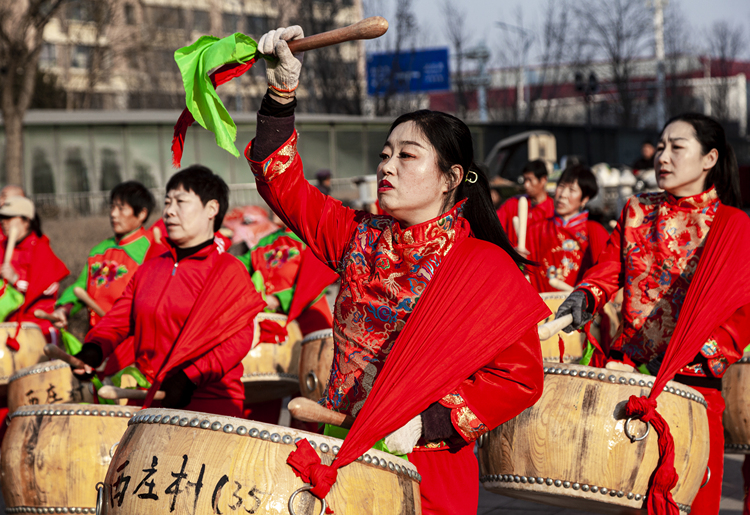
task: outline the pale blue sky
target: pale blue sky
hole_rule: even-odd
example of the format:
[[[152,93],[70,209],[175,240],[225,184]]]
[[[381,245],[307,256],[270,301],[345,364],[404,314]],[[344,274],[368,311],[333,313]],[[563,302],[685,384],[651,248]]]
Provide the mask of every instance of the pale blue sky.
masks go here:
[[[521,9],[525,27],[533,28],[541,22],[548,0],[452,0],[454,4],[464,10],[471,33],[476,35],[473,42],[478,43],[484,35],[490,48],[500,42],[500,31],[493,23],[500,20],[515,24],[517,10]],[[750,42],[750,0],[671,0],[679,5],[690,25],[691,31],[696,34],[695,41],[703,41],[702,35],[713,22],[720,20],[726,20],[743,26],[746,38]],[[448,46],[447,39],[443,36],[445,23],[441,8],[443,0],[413,0],[413,7],[419,23],[422,40],[421,46]],[[642,3],[645,10],[647,0],[628,0]],[[744,57],[750,59],[750,49],[745,49]]]

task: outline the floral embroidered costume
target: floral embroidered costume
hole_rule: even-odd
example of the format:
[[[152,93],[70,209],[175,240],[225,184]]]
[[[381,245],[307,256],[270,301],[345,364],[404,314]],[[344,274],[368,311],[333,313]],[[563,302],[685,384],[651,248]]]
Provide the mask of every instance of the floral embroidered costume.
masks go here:
[[[322,402],[329,409],[356,416],[363,406],[392,346],[444,258],[456,245],[471,237],[471,228],[462,214],[464,202],[459,202],[452,210],[432,220],[404,229],[390,215],[379,216],[346,208],[338,201],[322,194],[304,179],[301,160],[296,148],[298,134],[292,133],[288,140],[267,155],[255,149],[270,146],[262,138],[264,128],[280,123],[259,113],[258,136],[245,150],[261,194],[274,211],[306,242],[318,258],[341,275],[341,287],[334,313],[335,352],[327,396]],[[535,401],[542,392],[541,353],[536,327],[533,322],[521,339],[506,348],[484,367],[478,370],[455,391],[444,396],[439,402],[450,414],[455,436],[445,441],[420,443],[409,456],[425,479],[423,483],[423,511],[430,514],[432,505],[425,502],[425,495],[441,491],[446,504],[439,507],[441,513],[465,514],[476,510],[477,467],[471,444],[481,435],[516,415]],[[522,288],[525,282],[515,266],[511,265],[508,274],[518,274],[518,283]],[[461,496],[449,495],[449,491],[461,491]]]
[[[521,196],[514,196],[505,201],[497,210],[498,217],[511,243],[514,247],[518,245],[518,236],[512,223],[513,217],[518,216],[518,204]],[[554,200],[548,195],[546,199],[538,204],[533,204],[529,198],[528,211],[528,215],[527,228],[536,223],[554,216]]]
[[[637,367],[640,371],[654,373],[659,367],[677,322],[684,299],[702,254],[705,242],[717,212],[721,205],[716,190],[712,188],[700,194],[679,199],[666,192],[642,194],[631,198],[626,205],[616,228],[595,266],[588,271],[578,289],[585,291],[597,311],[620,287],[624,287],[623,323],[610,349],[604,349],[611,359],[623,361]],[[692,505],[695,513],[718,513],[723,470],[723,428],[721,422],[724,404],[721,394],[721,378],[729,365],[739,359],[750,340],[750,304],[732,313],[726,313],[726,320],[714,329],[693,362],[682,368],[674,379],[698,389],[708,401],[711,453],[709,459],[712,479],[700,492]],[[736,245],[748,245],[740,240]]]
[[[574,286],[580,281],[586,271],[592,266],[603,249],[609,236],[607,232],[600,224],[588,220],[588,212],[584,211],[567,221],[557,215],[533,224],[528,228],[526,248],[530,251],[529,260],[539,263],[539,266],[531,266],[526,268],[531,283],[539,293],[559,291],[549,285],[549,279],[553,278]]]

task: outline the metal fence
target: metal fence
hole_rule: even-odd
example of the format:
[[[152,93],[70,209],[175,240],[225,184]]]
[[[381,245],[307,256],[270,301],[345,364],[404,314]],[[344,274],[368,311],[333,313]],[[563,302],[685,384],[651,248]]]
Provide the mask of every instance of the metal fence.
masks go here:
[[[50,219],[109,215],[109,191],[90,192],[53,194],[38,194],[30,195],[40,216],[45,219]],[[265,205],[264,201],[259,194],[255,183],[230,184],[230,208],[248,205]],[[332,196],[348,203],[358,198],[358,190],[351,178],[332,179]],[[161,205],[164,189],[150,189],[157,202],[157,206]]]

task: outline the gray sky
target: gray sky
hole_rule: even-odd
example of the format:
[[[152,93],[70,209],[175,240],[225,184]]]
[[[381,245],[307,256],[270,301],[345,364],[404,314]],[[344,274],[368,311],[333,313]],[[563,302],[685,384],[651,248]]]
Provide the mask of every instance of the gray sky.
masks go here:
[[[482,35],[486,35],[486,42],[492,50],[501,40],[500,30],[494,26],[494,21],[503,21],[516,25],[517,13],[521,10],[524,26],[530,29],[537,27],[541,22],[548,0],[451,0],[466,12],[470,32],[477,35],[472,43],[480,43]],[[721,20],[729,21],[743,26],[746,38],[750,41],[750,0],[670,0],[680,6],[698,41],[702,40],[705,32],[713,22]],[[413,8],[419,23],[423,41],[420,46],[448,46],[447,39],[443,36],[445,24],[441,9],[443,0],[413,0]],[[635,2],[642,2],[646,9],[646,0],[627,0]],[[750,58],[750,50],[745,50],[744,58]]]

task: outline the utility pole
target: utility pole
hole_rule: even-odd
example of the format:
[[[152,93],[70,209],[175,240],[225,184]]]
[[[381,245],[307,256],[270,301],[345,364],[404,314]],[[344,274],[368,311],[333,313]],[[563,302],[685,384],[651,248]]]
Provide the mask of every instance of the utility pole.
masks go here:
[[[490,57],[490,51],[486,44],[482,43],[464,53],[463,57],[472,60],[478,61],[478,76],[467,78],[466,82],[476,87],[480,122],[486,122],[489,120],[488,111],[486,89],[491,83],[491,79],[487,72],[487,67]]]
[[[531,105],[530,82],[526,77],[527,71],[527,61],[528,51],[534,39],[533,33],[521,27],[501,22],[496,22],[496,25],[502,29],[512,31],[520,34],[523,39],[522,58],[521,71],[518,82],[517,89],[517,108],[519,116],[529,120],[531,116]]]
[[[665,74],[665,59],[664,36],[664,8],[668,5],[668,0],[651,0],[654,11],[655,51],[657,67],[656,116],[657,129],[661,130],[666,121],[666,97]]]

